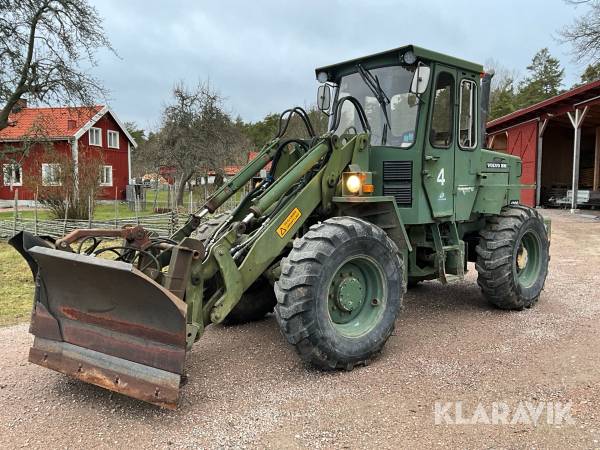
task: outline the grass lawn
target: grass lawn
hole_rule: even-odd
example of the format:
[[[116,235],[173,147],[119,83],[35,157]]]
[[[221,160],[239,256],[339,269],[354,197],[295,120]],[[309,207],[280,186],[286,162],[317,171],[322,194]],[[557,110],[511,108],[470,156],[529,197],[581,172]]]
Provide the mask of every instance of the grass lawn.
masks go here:
[[[14,249],[4,242],[0,242],[0,326],[14,324],[20,322],[29,320],[33,300],[34,286],[30,269],[25,261]]]
[[[112,220],[115,216],[115,207],[113,202],[109,203],[97,203],[93,216],[95,220]],[[152,208],[154,203],[155,193],[153,190],[146,190],[146,208],[139,213],[140,217],[154,214]],[[122,201],[117,204],[117,214],[119,218],[130,218],[135,217],[135,211],[130,210],[126,203]],[[168,199],[168,191],[160,190],[157,196],[157,206],[166,208]],[[27,219],[34,219],[34,210],[29,208],[19,210],[19,217]],[[14,213],[12,209],[10,210],[0,211],[0,220],[9,220],[14,218]],[[43,220],[52,219],[48,210],[40,208],[38,211],[38,219]],[[204,193],[197,189],[194,193],[192,199],[195,204],[204,199]],[[184,201],[183,208],[187,210],[189,208],[190,194],[187,190],[184,194]]]

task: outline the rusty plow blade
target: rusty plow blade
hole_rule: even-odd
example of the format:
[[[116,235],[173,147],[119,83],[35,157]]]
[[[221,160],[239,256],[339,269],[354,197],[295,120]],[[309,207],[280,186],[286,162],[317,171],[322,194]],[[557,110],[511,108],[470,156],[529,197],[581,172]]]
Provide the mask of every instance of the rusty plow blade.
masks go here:
[[[39,268],[36,280],[36,299],[29,331],[36,336],[29,355],[29,361],[76,378],[153,404],[172,409],[176,407],[186,351],[186,306],[184,302],[150,278],[127,263],[62,251],[38,245],[27,250]]]

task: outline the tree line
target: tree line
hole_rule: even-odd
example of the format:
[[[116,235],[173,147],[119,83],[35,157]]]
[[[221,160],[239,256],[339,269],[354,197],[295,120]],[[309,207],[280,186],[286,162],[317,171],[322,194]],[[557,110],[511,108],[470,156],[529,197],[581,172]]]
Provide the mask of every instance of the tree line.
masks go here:
[[[33,104],[90,106],[106,99],[108,92],[101,82],[89,74],[88,68],[96,65],[95,55],[101,49],[117,55],[103,29],[103,19],[88,0],[0,0],[0,130],[11,125],[9,118],[11,112],[21,99],[26,98]],[[184,186],[200,174],[215,173],[217,180],[222,177],[224,166],[244,164],[248,151],[258,149],[276,133],[279,118],[278,114],[270,114],[260,121],[249,123],[233,117],[225,108],[220,94],[206,82],[190,87],[179,83],[174,87],[170,101],[162,110],[159,128],[147,134],[134,124],[128,124],[128,129],[141,145],[134,155],[135,173],[156,172],[159,166],[171,166],[175,168],[180,189],[178,196],[182,200]],[[491,96],[491,118],[496,118],[560,93],[564,88],[564,69],[545,47],[535,54],[523,79],[496,63],[487,64],[496,69]],[[573,22],[559,31],[561,41],[571,46],[574,59],[590,63],[580,76],[580,84],[600,79],[600,0],[564,0],[575,8],[583,8]],[[326,129],[327,118],[312,108],[308,113],[318,134]],[[70,202],[75,205],[84,201],[84,189],[72,190]],[[291,134],[302,137],[301,123],[291,124]],[[98,183],[95,169],[90,169],[92,184]]]
[[[134,175],[154,174],[158,183],[160,168],[174,169],[177,185],[177,203],[182,204],[185,190],[199,177],[214,176],[215,186],[220,186],[226,175],[225,170],[229,165],[238,167],[247,163],[250,151],[257,151],[277,134],[280,114],[269,114],[262,120],[255,122],[244,122],[239,116],[235,118],[227,111],[220,93],[207,82],[202,82],[193,87],[186,86],[182,81],[173,87],[170,99],[162,111],[159,128],[147,134],[134,123],[125,124],[138,144],[132,162]],[[317,133],[326,132],[328,117],[313,107],[306,111]],[[295,115],[288,126],[287,135],[301,138],[307,134],[301,121]]]
[[[497,62],[493,60],[488,61],[486,70],[494,69],[495,73],[492,83],[492,89],[490,95],[490,119],[498,118],[519,109],[527,107],[564,92],[564,78],[565,72],[559,60],[551,54],[548,48],[543,48],[534,55],[530,63],[526,68],[526,76],[519,81],[516,72],[507,69]],[[580,79],[572,88],[600,79],[600,61],[589,64],[581,74]]]

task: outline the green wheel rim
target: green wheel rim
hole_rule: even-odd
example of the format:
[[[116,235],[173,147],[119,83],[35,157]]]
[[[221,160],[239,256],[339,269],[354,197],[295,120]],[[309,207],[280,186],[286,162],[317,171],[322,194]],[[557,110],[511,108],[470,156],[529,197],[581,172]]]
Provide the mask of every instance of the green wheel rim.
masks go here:
[[[515,259],[515,263],[517,275],[517,280],[522,287],[530,287],[535,283],[539,276],[541,269],[541,263],[540,259],[541,255],[541,246],[540,241],[537,235],[531,231],[527,231],[521,238]]]
[[[328,311],[330,319],[335,329],[344,336],[353,338],[361,336],[369,332],[376,327],[382,317],[387,301],[387,295],[384,271],[380,264],[373,259],[365,255],[351,257],[344,262],[335,273],[329,284],[328,295]]]

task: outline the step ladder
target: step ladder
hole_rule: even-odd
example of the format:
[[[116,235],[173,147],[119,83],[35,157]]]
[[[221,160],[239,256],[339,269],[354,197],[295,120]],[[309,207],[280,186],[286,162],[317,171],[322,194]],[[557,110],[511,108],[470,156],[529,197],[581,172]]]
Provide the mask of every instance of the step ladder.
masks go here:
[[[440,229],[440,224],[437,222],[431,225],[431,230],[435,247],[438,278],[442,283],[446,284],[464,279],[465,273],[465,244],[459,237],[456,222],[447,222],[449,234],[442,236]]]

